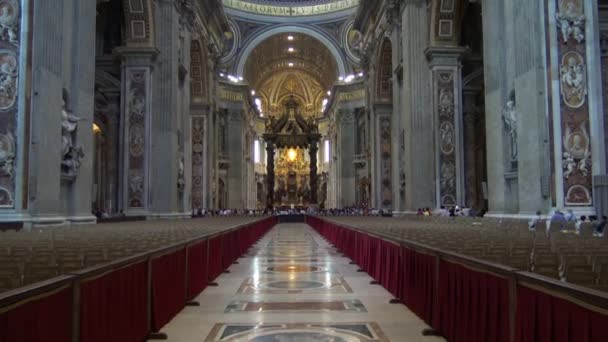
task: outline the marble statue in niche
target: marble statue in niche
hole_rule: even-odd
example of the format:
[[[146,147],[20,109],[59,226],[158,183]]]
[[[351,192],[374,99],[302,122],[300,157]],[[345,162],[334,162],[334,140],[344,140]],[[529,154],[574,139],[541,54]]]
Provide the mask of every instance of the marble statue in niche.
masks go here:
[[[585,24],[586,18],[578,4],[571,0],[561,2],[560,10],[556,15],[556,19],[558,27],[561,31],[561,37],[564,43],[568,43],[571,37],[575,39],[579,44],[583,42],[585,38]]]
[[[575,51],[571,51],[564,54],[560,68],[560,77],[561,93],[564,101],[570,108],[578,108],[584,105],[587,92],[586,65],[584,61],[584,57]]]
[[[507,102],[502,114],[504,126],[509,138],[510,159],[513,163],[513,161],[517,161],[518,157],[518,149],[517,145],[518,131],[518,113],[516,109],[515,95],[513,91],[511,95]]]
[[[179,193],[183,193],[183,192],[185,188],[185,176],[184,157],[182,153],[178,165],[178,173],[177,186]]]
[[[66,103],[67,95],[64,94],[64,98],[62,102],[61,120],[62,134],[62,153],[61,172],[63,177],[74,178],[78,175],[81,163],[81,160],[84,156],[83,148],[76,141],[77,137],[78,123],[82,119],[72,114],[66,107]]]
[[[13,134],[9,132],[5,134],[0,134],[0,169],[4,175],[13,178],[14,168],[14,162],[16,154],[15,147],[15,140]]]
[[[19,3],[15,0],[0,0],[0,39],[8,42],[14,45],[19,45],[19,35],[20,27],[19,29],[20,10]]]

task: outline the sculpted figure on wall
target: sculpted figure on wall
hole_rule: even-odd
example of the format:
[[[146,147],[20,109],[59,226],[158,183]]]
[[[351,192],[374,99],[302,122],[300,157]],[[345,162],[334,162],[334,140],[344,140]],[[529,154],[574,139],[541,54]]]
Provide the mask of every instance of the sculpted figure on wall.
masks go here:
[[[19,3],[15,0],[0,0],[0,36],[2,40],[10,42],[11,44],[18,45],[19,43],[19,20],[20,16],[19,9]]]
[[[61,113],[62,127],[62,159],[61,166],[62,176],[72,178],[77,176],[81,164],[81,160],[84,156],[83,148],[76,141],[76,136],[78,127],[78,123],[81,119],[69,112],[66,108],[65,98],[63,101],[63,108]]]
[[[13,178],[14,169],[15,149],[15,141],[14,137],[10,131],[6,134],[0,134],[0,169],[7,177]]]
[[[591,157],[589,137],[587,133],[584,124],[578,129],[573,130],[570,126],[566,127],[563,139],[564,149],[563,159],[562,163],[564,171],[564,178],[568,179],[572,175],[577,171],[583,176],[587,176],[589,173],[589,168],[591,164]]]
[[[584,104],[587,92],[586,67],[583,56],[581,56],[577,51],[572,51],[567,53],[563,56],[562,63],[560,67],[560,73],[561,91],[564,102],[571,108],[579,108]]]
[[[561,31],[562,38],[564,43],[567,43],[572,36],[579,44],[585,40],[585,23],[586,19],[585,15],[581,13],[581,11],[573,1],[567,1],[562,6],[562,10],[556,14],[556,19],[558,27]]]
[[[509,137],[510,155],[511,160],[513,161],[517,160],[518,156],[517,138],[518,134],[517,124],[518,120],[517,118],[518,114],[516,108],[515,98],[514,93],[507,102],[502,114],[504,125]]]

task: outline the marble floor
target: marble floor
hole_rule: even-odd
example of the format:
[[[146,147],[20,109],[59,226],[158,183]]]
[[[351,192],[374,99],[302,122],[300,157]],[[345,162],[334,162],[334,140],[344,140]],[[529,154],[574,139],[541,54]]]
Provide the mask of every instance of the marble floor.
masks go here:
[[[223,275],[217,279],[218,287],[208,287],[196,300],[202,305],[187,307],[162,330],[169,335],[169,341],[180,342],[252,341],[257,342],[387,342],[444,341],[436,337],[423,337],[420,332],[428,326],[401,304],[388,304],[393,297],[379,285],[370,285],[371,278],[367,274],[357,272],[358,267],[345,258],[308,226],[304,224],[279,224],[268,234]]]

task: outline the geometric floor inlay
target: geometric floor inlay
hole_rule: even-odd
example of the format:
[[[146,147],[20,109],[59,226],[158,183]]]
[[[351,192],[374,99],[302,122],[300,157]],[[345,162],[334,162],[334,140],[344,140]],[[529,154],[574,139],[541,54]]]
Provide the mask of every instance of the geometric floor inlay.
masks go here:
[[[257,324],[220,323],[215,325],[205,342],[220,342],[218,341],[243,342],[247,341],[254,342],[369,342],[373,341],[382,342],[389,342],[384,334],[376,323],[369,322],[367,323],[351,323],[329,324],[301,323],[291,324],[287,323]]]
[[[368,312],[360,300],[347,300],[325,301],[311,301],[289,302],[257,302],[234,300],[226,308],[225,313],[252,312],[264,312],[266,313],[281,312],[301,313],[306,312],[346,312],[363,313]]]
[[[297,278],[281,277],[249,277],[243,282],[237,293],[240,294],[299,294],[303,293],[326,294],[340,294],[353,292],[351,288],[343,277],[330,274],[331,273],[322,273],[318,274],[312,273],[306,277],[298,276]]]

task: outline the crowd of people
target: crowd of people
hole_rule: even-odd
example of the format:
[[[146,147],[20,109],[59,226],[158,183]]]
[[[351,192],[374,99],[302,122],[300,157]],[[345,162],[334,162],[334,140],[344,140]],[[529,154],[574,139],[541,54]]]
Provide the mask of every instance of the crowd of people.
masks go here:
[[[594,215],[587,216],[583,215],[577,217],[572,210],[569,210],[565,213],[558,209],[557,209],[548,217],[544,218],[541,212],[537,211],[535,217],[530,220],[528,226],[531,231],[535,231],[541,224],[544,219],[545,223],[545,228],[548,233],[551,227],[551,226],[556,224],[560,226],[562,230],[567,230],[568,226],[574,226],[574,233],[580,234],[584,223],[590,223],[593,229],[593,235],[597,237],[604,237],[606,225],[608,222],[608,217],[604,215],[600,218]]]

